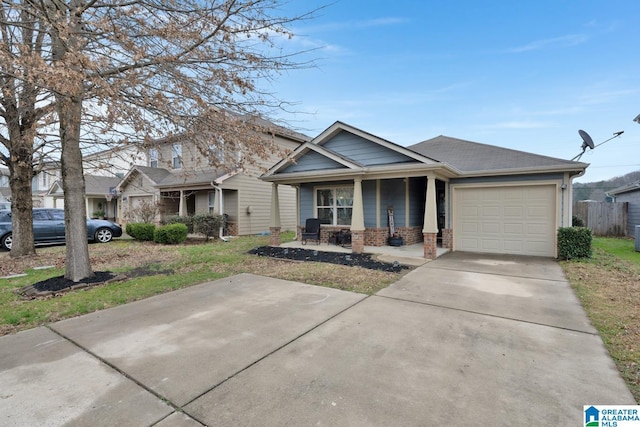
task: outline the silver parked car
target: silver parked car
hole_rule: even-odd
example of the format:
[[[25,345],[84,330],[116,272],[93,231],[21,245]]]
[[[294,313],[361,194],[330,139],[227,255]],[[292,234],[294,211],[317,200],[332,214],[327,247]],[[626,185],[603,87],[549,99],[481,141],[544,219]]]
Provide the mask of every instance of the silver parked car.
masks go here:
[[[42,208],[35,208],[33,211],[33,221],[34,239],[36,244],[53,243],[64,243],[65,239],[65,230],[64,209]],[[107,220],[87,219],[87,228],[88,240],[103,243],[110,242],[112,238],[122,236],[122,229],[119,225]],[[12,231],[11,214],[11,210],[0,210],[0,247],[5,250],[11,250],[13,238]]]

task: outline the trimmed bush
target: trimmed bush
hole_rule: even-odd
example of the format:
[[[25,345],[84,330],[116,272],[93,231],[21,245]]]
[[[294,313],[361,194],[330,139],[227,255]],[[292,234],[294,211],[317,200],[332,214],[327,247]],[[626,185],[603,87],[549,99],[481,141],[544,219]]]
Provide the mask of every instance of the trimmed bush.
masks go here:
[[[179,216],[175,215],[177,216],[172,216],[168,218],[164,221],[164,224],[177,224],[175,223],[187,225],[188,233],[194,233],[194,229],[193,216]]]
[[[197,214],[192,216],[193,228],[193,232],[204,235],[207,241],[211,237],[217,236],[220,228],[224,226],[224,219],[222,215],[212,214]]]
[[[187,239],[188,229],[186,225],[181,223],[175,223],[162,226],[156,228],[154,234],[153,242],[164,244],[176,244],[184,242]]]
[[[567,227],[558,229],[558,258],[567,260],[581,258],[590,258],[592,255],[592,230],[584,227]]]
[[[154,232],[156,228],[155,224],[145,223],[128,223],[126,226],[126,233],[133,238],[137,240],[146,241],[154,241]]]
[[[575,215],[573,215],[572,218],[572,226],[575,227],[584,227],[585,225],[584,221],[579,217]]]

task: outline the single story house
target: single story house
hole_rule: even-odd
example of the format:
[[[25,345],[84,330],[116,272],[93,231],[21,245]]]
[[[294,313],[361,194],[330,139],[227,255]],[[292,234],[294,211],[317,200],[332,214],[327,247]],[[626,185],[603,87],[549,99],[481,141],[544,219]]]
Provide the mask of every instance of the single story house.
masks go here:
[[[608,196],[612,197],[614,202],[628,202],[628,207],[627,236],[635,236],[635,226],[640,225],[640,181],[634,182],[607,192]]]
[[[272,184],[271,245],[279,245],[280,207],[278,187],[293,186],[297,191],[297,210],[298,230],[302,229],[307,218],[322,219],[321,241],[328,242],[337,231],[350,229],[353,252],[362,252],[365,245],[376,246],[386,245],[391,234],[402,237],[405,244],[424,243],[424,258],[435,259],[438,244],[450,250],[557,257],[557,228],[571,226],[572,179],[584,173],[588,164],[519,151],[443,136],[439,136],[408,147],[404,147],[338,121],[312,140],[301,145],[287,158],[274,165],[261,179]]]

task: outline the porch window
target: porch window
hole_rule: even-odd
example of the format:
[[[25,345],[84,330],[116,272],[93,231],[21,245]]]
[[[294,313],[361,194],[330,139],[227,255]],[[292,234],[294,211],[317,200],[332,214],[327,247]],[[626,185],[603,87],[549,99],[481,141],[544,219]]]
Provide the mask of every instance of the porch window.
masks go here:
[[[347,226],[351,225],[351,221],[353,205],[353,187],[334,187],[332,188],[320,188],[316,189],[316,201],[317,217],[327,223],[334,225],[343,225]]]
[[[182,165],[181,161],[182,153],[182,148],[181,144],[173,144],[172,149],[172,165],[174,169],[181,169]]]
[[[153,148],[149,150],[149,166],[153,168],[157,168],[158,166],[158,150],[154,148]]]
[[[209,214],[214,214],[215,212],[215,200],[216,192],[209,192],[208,195],[208,210]]]

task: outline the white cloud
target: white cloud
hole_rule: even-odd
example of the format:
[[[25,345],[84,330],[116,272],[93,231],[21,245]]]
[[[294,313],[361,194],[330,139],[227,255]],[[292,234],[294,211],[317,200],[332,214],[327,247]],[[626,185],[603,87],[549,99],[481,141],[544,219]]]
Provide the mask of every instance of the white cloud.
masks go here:
[[[537,40],[529,43],[525,45],[513,48],[507,50],[508,53],[520,53],[530,51],[554,48],[564,48],[578,45],[584,43],[589,39],[585,34],[573,34],[554,38]]]

